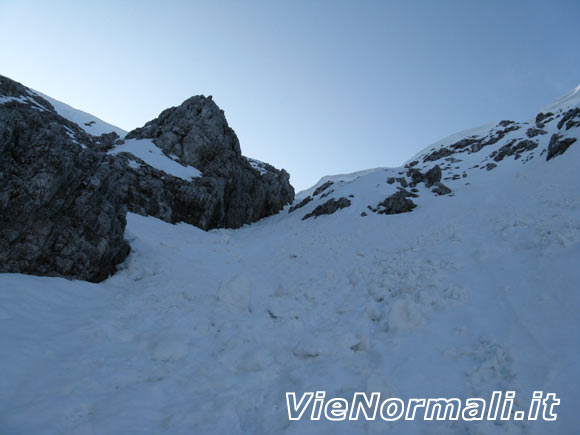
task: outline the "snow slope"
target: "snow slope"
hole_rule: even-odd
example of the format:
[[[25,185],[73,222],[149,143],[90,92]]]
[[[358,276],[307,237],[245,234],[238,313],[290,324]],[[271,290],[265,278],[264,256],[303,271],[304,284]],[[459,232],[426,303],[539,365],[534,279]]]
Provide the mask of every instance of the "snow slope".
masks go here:
[[[192,166],[184,165],[177,161],[177,156],[174,161],[167,155],[149,139],[127,139],[123,144],[115,146],[108,154],[116,154],[124,152],[130,153],[142,160],[149,165],[168,174],[187,180],[202,176],[202,173],[196,168]],[[139,165],[135,160],[130,160],[130,164]]]
[[[171,225],[149,217],[129,215],[126,235],[134,251],[116,275],[100,284],[10,274],[0,275],[0,408],[0,432],[46,434],[337,433],[456,434],[569,434],[577,432],[578,384],[580,377],[580,268],[580,145],[574,144],[564,154],[547,161],[543,152],[556,128],[557,119],[545,124],[546,135],[537,136],[538,147],[521,158],[507,157],[491,170],[485,170],[490,154],[525,132],[531,120],[480,152],[458,154],[459,161],[422,162],[434,149],[430,146],[413,159],[422,172],[439,162],[452,195],[436,196],[421,183],[417,185],[417,208],[406,214],[380,215],[368,210],[398,189],[386,179],[405,175],[406,168],[379,168],[345,176],[328,177],[296,198],[295,205],[308,196],[315,198],[302,208],[272,216],[237,230],[204,231],[185,224]],[[525,408],[534,389],[559,394],[558,422],[368,422],[288,421],[284,392],[326,390],[328,396],[351,397],[354,391],[381,392],[387,397],[487,397],[495,390],[517,390],[516,406]],[[303,220],[303,216],[329,198],[349,197],[351,205],[332,214]],[[437,143],[435,149],[469,136],[486,134],[483,129]],[[314,189],[329,181],[335,183],[315,196]],[[569,136],[579,138],[579,128],[566,131]]]
[[[77,124],[88,133],[95,136],[99,136],[106,133],[115,132],[122,138],[128,133],[124,130],[107,123],[96,117],[80,110],[74,108],[42,93],[37,91],[31,91],[45,99],[52,104],[56,112],[61,116]]]

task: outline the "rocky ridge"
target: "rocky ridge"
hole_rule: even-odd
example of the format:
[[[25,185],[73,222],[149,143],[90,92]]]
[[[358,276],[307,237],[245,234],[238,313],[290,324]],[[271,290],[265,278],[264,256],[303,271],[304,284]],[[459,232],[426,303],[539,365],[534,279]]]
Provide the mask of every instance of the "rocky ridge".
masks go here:
[[[368,216],[368,212],[384,215],[391,215],[413,212],[431,197],[454,197],[457,189],[463,189],[471,185],[472,180],[482,181],[477,172],[497,171],[500,167],[525,165],[535,158],[542,156],[544,161],[548,162],[563,155],[577,143],[580,124],[580,86],[570,94],[557,102],[528,121],[522,122],[503,120],[495,124],[474,129],[443,140],[421,152],[402,167],[376,169],[353,174],[326,177],[310,189],[299,194],[289,209],[289,214],[303,209],[302,221],[314,216],[340,212],[350,206],[357,215],[363,217]],[[355,201],[342,202],[342,207],[334,206],[350,193],[361,190],[353,186],[358,183],[366,183],[367,198],[359,198]]]
[[[203,171],[200,177],[185,179],[155,167],[130,152],[113,152],[126,142],[114,132],[94,136],[86,132],[82,126],[58,114],[52,104],[30,89],[5,77],[0,76],[0,215],[0,272],[9,272],[61,276],[99,282],[111,275],[117,266],[129,253],[129,247],[123,236],[126,211],[153,216],[171,223],[186,222],[206,230],[221,227],[236,228],[277,212],[295,196],[287,172],[242,156],[238,139],[228,124],[224,114],[210,97],[192,97],[179,106],[165,110],[158,118],[129,133],[126,139],[151,139],[163,152],[163,158],[184,166],[194,166]]]

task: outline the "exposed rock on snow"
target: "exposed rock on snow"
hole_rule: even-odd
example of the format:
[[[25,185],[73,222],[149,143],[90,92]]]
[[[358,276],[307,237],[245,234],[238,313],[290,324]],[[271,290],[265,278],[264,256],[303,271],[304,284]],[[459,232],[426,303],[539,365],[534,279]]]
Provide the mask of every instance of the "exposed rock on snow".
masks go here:
[[[541,112],[536,115],[535,122],[538,128],[544,128],[545,123],[549,122],[553,119],[554,113],[550,112],[545,113]]]
[[[453,191],[452,190],[440,182],[433,183],[436,187],[432,189],[432,192],[438,195],[445,195],[449,194]]]
[[[564,153],[572,144],[576,142],[577,138],[562,138],[562,136],[558,134],[554,134],[551,138],[549,143],[547,156],[545,160],[549,160],[555,157]]]
[[[505,157],[514,155],[514,157],[516,160],[520,158],[525,151],[530,151],[534,149],[538,146],[537,142],[530,140],[521,140],[518,142],[514,139],[507,144],[490,154],[496,162],[499,162],[505,158]]]
[[[426,162],[431,161],[435,161],[454,154],[454,151],[451,150],[445,147],[441,147],[441,148],[435,151],[434,151],[425,157],[423,161]]]
[[[439,165],[435,165],[435,166],[425,173],[423,179],[426,187],[428,188],[430,187],[441,180],[442,174],[441,167],[440,169]]]
[[[527,129],[526,133],[528,137],[532,138],[536,136],[541,135],[547,134],[548,133],[544,130],[532,127],[532,128]]]
[[[289,213],[291,213],[297,209],[301,208],[308,204],[312,199],[312,197],[310,196],[308,196],[305,198],[297,204],[291,207],[290,206]]]
[[[378,205],[378,214],[397,214],[409,212],[413,210],[417,205],[411,200],[407,198],[415,195],[403,189],[388,197]]]
[[[351,205],[351,202],[348,198],[342,197],[337,200],[333,198],[318,206],[310,213],[306,214],[302,219],[303,220],[307,219],[311,217],[317,217],[321,215],[329,215],[334,213],[338,210],[347,207]]]
[[[138,195],[137,201],[129,194],[128,206],[130,210],[142,214],[149,214],[171,222],[185,221],[205,229],[220,227],[236,228],[277,212],[294,199],[294,191],[289,182],[289,174],[284,170],[277,170],[272,165],[263,164],[257,169],[255,162],[242,156],[238,139],[235,133],[229,126],[224,114],[210,97],[194,96],[178,106],[163,111],[158,118],[127,134],[126,139],[150,139],[169,156],[174,156],[185,165],[192,166],[201,171],[203,177],[191,180],[185,184],[173,179],[159,192],[154,188],[152,192],[158,199],[167,198],[160,205],[150,204],[146,195]],[[137,178],[148,184],[159,184],[142,174],[137,174]]]
[[[575,108],[568,110],[561,119],[558,123],[558,129],[560,129],[565,125],[567,130],[571,129],[569,128],[580,126],[580,107],[575,107]]]
[[[334,184],[332,181],[327,181],[316,189],[313,194],[315,196],[321,193]]]

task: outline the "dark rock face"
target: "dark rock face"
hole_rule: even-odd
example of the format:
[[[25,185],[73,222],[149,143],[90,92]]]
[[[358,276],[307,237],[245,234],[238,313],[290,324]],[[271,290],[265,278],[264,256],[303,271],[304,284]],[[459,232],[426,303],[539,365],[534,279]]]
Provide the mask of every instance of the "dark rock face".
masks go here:
[[[351,205],[351,202],[348,198],[342,197],[337,200],[333,198],[318,206],[310,213],[306,214],[302,219],[303,220],[307,219],[311,217],[317,217],[323,215],[329,215],[334,213],[338,210],[347,207]]]
[[[547,134],[548,133],[544,130],[532,127],[532,128],[527,129],[526,133],[528,137],[532,138],[536,136],[541,135]]]
[[[208,167],[217,159],[217,166],[223,161],[241,157],[241,151],[239,142],[235,133],[229,126],[225,118],[224,112],[217,106],[211,97],[195,96],[183,102],[180,106],[167,109],[162,112],[159,117],[134,130],[127,134],[126,139],[138,138],[151,138],[156,145],[169,154],[174,154],[185,164],[190,165],[202,170]]]
[[[560,129],[565,125],[567,131],[571,128],[580,126],[580,111],[580,107],[575,107],[575,108],[568,110],[560,120],[557,125],[558,129]]]
[[[131,154],[123,153],[118,156],[128,162],[129,159],[140,161],[141,167],[136,169],[128,167],[127,163],[121,186],[124,201],[130,211],[138,214],[153,216],[171,223],[186,222],[207,230],[215,228],[237,228],[245,224],[250,223],[277,212],[293,199],[294,192],[289,183],[289,175],[284,171],[261,174],[249,166],[233,167],[231,178],[221,177],[204,172],[204,176],[187,181],[170,175],[146,165]]]
[[[123,237],[127,210],[144,215],[151,215],[172,223],[184,221],[205,229],[224,227],[236,228],[277,212],[294,199],[294,191],[289,182],[288,173],[261,162],[250,161],[241,154],[238,140],[221,111],[210,98],[193,97],[180,106],[164,111],[159,118],[132,132],[130,136],[136,138],[152,138],[160,148],[177,156],[183,163],[193,165],[202,171],[204,176],[187,181],[155,169],[131,154],[125,153],[111,155],[106,152],[122,142],[114,132],[97,137],[89,135],[76,124],[58,115],[50,103],[20,84],[0,75],[0,95],[5,99],[0,104],[0,244],[0,272],[6,272],[53,275],[96,281],[104,280],[129,253],[129,247]]]
[[[555,157],[564,153],[572,144],[576,142],[576,138],[563,138],[559,134],[554,134],[551,138],[549,145],[546,159],[547,161]]]
[[[546,113],[541,112],[537,114],[535,121],[538,128],[544,128],[545,124],[545,123],[549,122],[554,115],[551,111]]]
[[[378,214],[397,214],[409,212],[413,210],[417,205],[411,200],[407,198],[414,195],[413,194],[403,189],[402,189],[388,197],[378,205]]]
[[[509,120],[503,120],[499,122],[499,126],[505,127],[511,124],[515,124],[515,121]]]
[[[291,213],[297,209],[301,208],[308,204],[312,199],[312,197],[310,196],[308,196],[305,198],[299,203],[298,204],[291,207],[290,206],[289,213]]]
[[[437,182],[441,181],[442,173],[441,168],[437,165],[435,165],[435,166],[426,172],[423,178],[426,187],[428,188],[430,187]]]
[[[313,194],[313,196],[315,196],[321,193],[327,189],[334,184],[332,181],[327,181],[316,189]]]
[[[28,93],[25,87],[0,76],[0,95],[28,98],[33,102],[11,101],[0,105],[0,210],[0,272],[10,272],[71,277],[99,282],[114,272],[115,266],[129,254],[129,247],[123,238],[126,209],[117,190],[119,177],[114,168],[114,160],[105,154],[82,148],[79,143],[90,144],[92,140],[81,128],[57,115],[46,100]],[[69,132],[74,132],[74,140]]]
[[[424,174],[419,170],[414,168],[408,169],[406,175],[411,178],[411,182],[408,185],[414,187],[419,183],[423,182],[427,188],[429,188],[440,181],[442,177],[442,171],[439,165],[435,165],[434,167],[429,170]],[[400,183],[403,188],[407,187],[406,181],[405,183]]]
[[[478,145],[482,142],[482,138],[469,137],[471,138],[466,138],[459,141],[449,146],[454,150],[462,150],[468,148],[473,148],[473,147]]]
[[[446,195],[451,193],[453,191],[442,183],[438,182],[434,184],[436,187],[432,189],[432,192],[438,195]]]
[[[288,173],[265,164],[261,165],[261,170],[255,169],[241,153],[238,138],[228,124],[223,112],[213,101],[211,97],[196,96],[185,101],[182,105],[163,111],[158,118],[129,133],[126,138],[150,139],[165,152],[177,156],[183,164],[194,166],[203,173],[203,177],[188,182],[171,176],[166,183],[151,171],[146,174],[139,173],[135,175],[137,181],[129,184],[127,199],[129,210],[142,214],[152,215],[171,222],[185,221],[204,229],[223,227],[236,228],[276,213],[293,200],[295,191],[290,184]],[[154,202],[150,200],[151,193],[157,198]]]
[[[505,157],[510,156],[514,156],[516,160],[520,158],[524,152],[530,151],[537,148],[538,144],[534,141],[530,140],[521,140],[518,142],[514,139],[509,143],[503,146],[489,155],[493,157],[494,161],[498,162],[502,161]]]
[[[441,147],[441,148],[431,153],[427,156],[424,158],[423,162],[432,161],[438,160],[445,157],[450,156],[454,154],[454,151],[451,150],[445,147]]]

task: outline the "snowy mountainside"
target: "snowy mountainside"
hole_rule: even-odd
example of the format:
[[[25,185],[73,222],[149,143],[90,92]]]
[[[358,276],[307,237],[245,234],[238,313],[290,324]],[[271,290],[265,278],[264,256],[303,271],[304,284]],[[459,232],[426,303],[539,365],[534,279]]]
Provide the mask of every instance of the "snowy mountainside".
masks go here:
[[[522,169],[536,158],[536,166],[543,167],[550,160],[563,153],[578,140],[578,128],[580,124],[580,86],[570,93],[548,106],[533,119],[523,122],[505,120],[466,130],[439,141],[421,151],[399,168],[377,168],[349,174],[323,177],[316,185],[297,194],[294,203],[290,208],[290,212],[311,212],[333,198],[343,197],[354,203],[359,213],[378,212],[397,213],[411,210],[387,210],[383,207],[375,208],[389,195],[401,196],[420,205],[431,196],[453,196],[464,193],[468,194],[476,183],[505,183],[504,176]],[[429,180],[423,179],[436,165],[435,172],[442,172]],[[354,190],[358,190],[363,196],[355,199]],[[489,171],[494,171],[494,176],[490,176]]]
[[[0,274],[0,344],[6,351],[0,361],[0,428],[7,433],[73,434],[86,433],[158,434],[221,433],[575,434],[580,372],[580,292],[580,172],[580,150],[576,92],[534,119],[526,122],[502,122],[442,140],[399,168],[378,168],[348,175],[326,177],[277,214],[238,229],[204,231],[187,224],[170,225],[155,218],[129,214],[126,235],[133,251],[116,275],[99,284],[14,274]],[[556,422],[527,421],[481,422],[288,421],[284,392],[325,391],[329,397],[352,397],[353,391],[380,392],[386,397],[488,397],[493,390],[517,390],[516,406],[525,409],[534,390],[557,393],[561,399]]]
[[[127,132],[122,129],[105,122],[98,118],[83,111],[74,108],[42,93],[37,91],[32,90],[30,91],[50,102],[58,114],[64,118],[70,120],[78,125],[87,133],[96,136],[113,132],[119,135],[121,138],[125,136]]]

